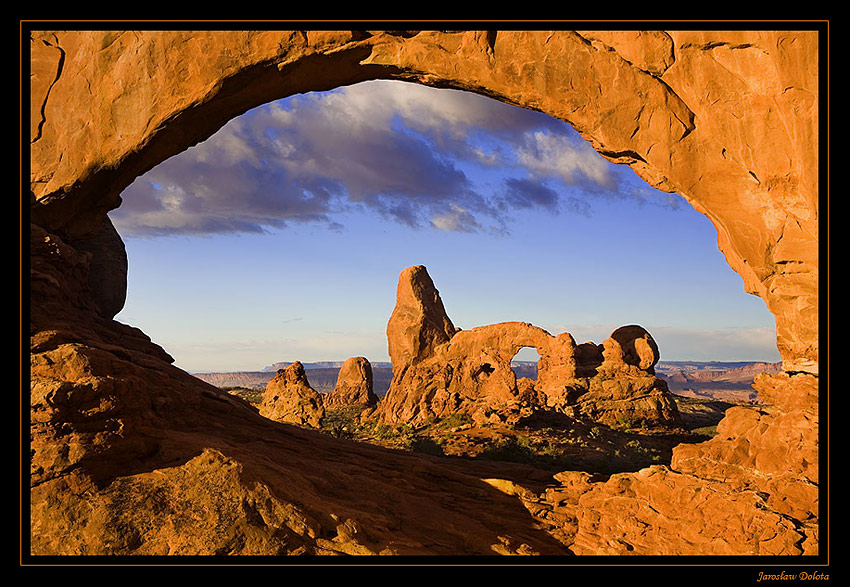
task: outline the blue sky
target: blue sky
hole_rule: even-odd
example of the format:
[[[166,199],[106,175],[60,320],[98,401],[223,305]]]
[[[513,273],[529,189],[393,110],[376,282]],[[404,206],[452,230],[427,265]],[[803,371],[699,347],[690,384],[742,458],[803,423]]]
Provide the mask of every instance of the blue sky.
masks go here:
[[[369,82],[325,93],[301,95],[259,107],[228,123],[210,139],[157,166],[124,191],[122,206],[110,214],[126,245],[129,261],[128,301],[116,320],[141,328],[174,357],[178,366],[190,371],[258,370],[274,362],[340,360],[360,354],[374,361],[388,361],[385,328],[394,304],[398,273],[409,265],[427,266],[453,322],[462,329],[509,320],[529,321],[555,334],[569,330],[577,341],[602,342],[617,326],[639,323],[657,339],[663,360],[777,361],[774,320],[760,298],[744,293],[742,279],[729,268],[717,247],[714,227],[679,196],[652,190],[628,168],[607,163],[564,122],[471,94],[395,82]]]

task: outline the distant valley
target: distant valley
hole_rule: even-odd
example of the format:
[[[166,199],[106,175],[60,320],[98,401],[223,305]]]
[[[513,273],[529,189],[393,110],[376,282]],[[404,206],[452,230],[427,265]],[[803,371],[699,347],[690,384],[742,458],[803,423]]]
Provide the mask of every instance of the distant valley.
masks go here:
[[[781,363],[749,362],[744,361],[738,362],[662,361],[655,366],[656,374],[667,381],[669,390],[679,396],[703,399],[711,399],[741,403],[754,403],[758,401],[757,393],[751,386],[756,373],[776,373],[781,371]],[[219,388],[230,389],[234,388],[263,389],[279,369],[285,367],[289,362],[279,362],[257,371],[218,372],[194,373],[195,377]],[[322,362],[303,363],[311,386],[318,392],[327,393],[333,390],[343,360]],[[388,362],[376,362],[372,364],[374,393],[382,397],[388,389],[392,378],[392,365]],[[520,361],[512,364],[517,376],[537,379],[537,366],[535,362]]]

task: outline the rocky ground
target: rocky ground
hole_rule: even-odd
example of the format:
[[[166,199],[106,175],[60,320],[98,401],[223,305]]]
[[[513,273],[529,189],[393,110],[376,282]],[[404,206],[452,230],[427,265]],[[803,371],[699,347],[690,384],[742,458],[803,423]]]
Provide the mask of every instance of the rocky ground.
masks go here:
[[[449,458],[515,462],[550,471],[575,470],[604,474],[637,470],[653,464],[669,464],[673,447],[679,444],[702,442],[716,435],[716,425],[722,418],[726,410],[738,404],[726,401],[676,396],[676,400],[682,420],[682,427],[675,429],[654,429],[605,426],[594,422],[571,419],[561,414],[538,414],[517,424],[497,423],[476,425],[469,416],[459,414],[416,427],[405,425],[394,426],[378,423],[374,410],[347,408],[327,410],[319,428],[329,435],[401,450]],[[235,387],[226,391],[258,406],[262,400],[263,390]]]
[[[819,311],[819,148],[819,31],[801,31],[142,31],[31,31],[30,268],[29,548],[32,555],[172,555],[409,554],[746,555],[830,554],[820,546],[819,409],[830,393],[819,395],[818,362],[825,315]],[[126,296],[127,254],[106,213],[121,204],[120,195],[140,174],[209,136],[236,115],[270,100],[380,78],[471,90],[568,121],[606,159],[629,166],[653,187],[678,193],[713,222],[719,249],[748,292],[759,296],[776,319],[776,341],[784,372],[756,378],[761,405],[728,409],[716,436],[705,442],[679,444],[670,463],[598,480],[582,470],[536,476],[539,470],[482,459],[455,459],[387,449],[265,419],[250,405],[173,367],[173,359],[138,329],[114,322]],[[569,259],[553,259],[553,270],[569,270]],[[625,357],[627,347],[610,343],[605,349]],[[409,349],[419,357],[440,345]],[[539,338],[547,349],[563,342]]]

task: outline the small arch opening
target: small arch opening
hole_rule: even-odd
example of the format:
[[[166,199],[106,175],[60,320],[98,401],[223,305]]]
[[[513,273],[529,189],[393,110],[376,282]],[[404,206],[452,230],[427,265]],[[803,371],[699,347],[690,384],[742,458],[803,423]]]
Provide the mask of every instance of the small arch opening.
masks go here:
[[[523,378],[536,381],[538,374],[538,365],[540,357],[539,351],[533,347],[523,347],[517,352],[511,360],[511,368],[515,375],[518,381]]]

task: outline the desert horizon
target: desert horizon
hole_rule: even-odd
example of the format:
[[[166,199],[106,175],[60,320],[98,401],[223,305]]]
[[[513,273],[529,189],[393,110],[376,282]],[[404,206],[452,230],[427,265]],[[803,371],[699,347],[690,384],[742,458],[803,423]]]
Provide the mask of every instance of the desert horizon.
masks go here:
[[[292,355],[309,362],[355,356],[388,362],[385,330],[399,270],[417,263],[428,267],[455,323],[463,328],[514,320],[528,321],[554,334],[567,331],[578,341],[601,341],[620,324],[639,323],[653,333],[665,358],[734,360],[748,356],[779,362],[774,317],[734,272],[716,246],[716,228],[678,194],[650,187],[628,167],[604,159],[571,125],[557,119],[468,92],[377,79],[325,92],[314,92],[264,104],[233,119],[212,136],[138,177],[122,194],[122,206],[108,213],[128,252],[127,298],[116,320],[143,329],[187,371],[239,370],[241,365],[272,363],[276,357]],[[553,267],[551,258],[563,258],[564,267]]]
[[[758,403],[758,393],[753,387],[755,375],[759,373],[777,373],[781,371],[781,362],[747,361],[659,361],[655,366],[656,373],[666,381],[671,393],[681,397],[728,401],[744,404]],[[205,382],[232,393],[239,389],[254,390],[264,389],[278,371],[300,361],[293,360],[277,362],[261,369],[232,371],[192,372],[189,373]],[[333,361],[302,362],[309,383],[319,393],[331,393],[336,385],[340,369],[346,361]],[[370,362],[373,373],[373,391],[379,399],[386,394],[392,379],[392,364],[388,362]],[[518,378],[537,379],[537,362],[513,360],[510,365]]]

